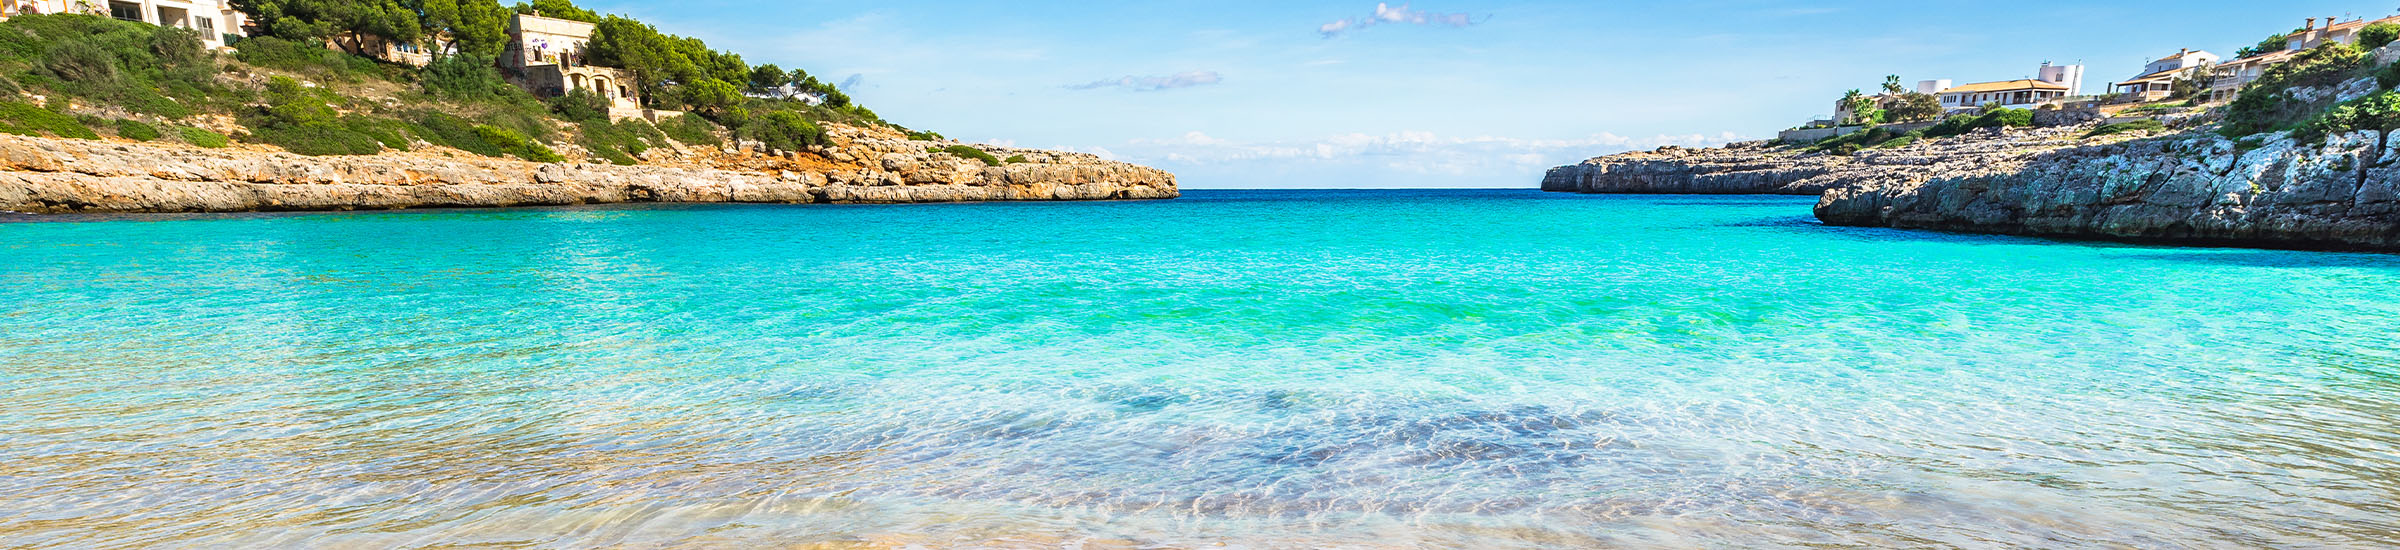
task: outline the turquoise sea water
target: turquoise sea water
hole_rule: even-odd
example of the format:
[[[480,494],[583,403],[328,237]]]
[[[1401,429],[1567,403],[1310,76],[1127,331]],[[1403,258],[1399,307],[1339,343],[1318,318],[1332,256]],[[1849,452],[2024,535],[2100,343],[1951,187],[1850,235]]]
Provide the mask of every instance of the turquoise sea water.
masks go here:
[[[2400,256],[2117,245],[1817,226],[1805,198],[1576,196],[1513,191],[1199,192],[1167,202],[894,206],[672,206],[110,219],[34,218],[0,224],[0,547],[582,547],[1057,548],[1766,547],[2387,547],[2400,538]]]

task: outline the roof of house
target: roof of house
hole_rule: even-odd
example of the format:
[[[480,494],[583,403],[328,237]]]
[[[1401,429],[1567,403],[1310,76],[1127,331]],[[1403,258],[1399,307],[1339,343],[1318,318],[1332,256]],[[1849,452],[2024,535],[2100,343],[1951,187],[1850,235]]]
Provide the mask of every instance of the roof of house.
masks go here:
[[[1945,94],[1956,93],[1978,93],[2029,90],[2054,90],[2063,91],[2069,88],[2064,84],[2032,79],[2020,79],[2015,80],[1967,84],[1943,90],[1939,93]]]
[[[2205,55],[2214,57],[2216,55],[2203,50],[2188,50],[2181,53],[2161,58],[2153,61],[2153,63],[2161,62],[2176,61],[2188,57],[2196,55]]]
[[[2141,83],[2148,83],[2164,81],[2170,81],[2183,75],[2184,71],[2169,71],[2167,72],[2155,73],[2138,77],[2125,81],[2116,83],[2116,85],[2121,85]]]
[[[2223,63],[2221,67],[2233,67],[2259,63],[2278,62],[2297,55],[2301,52],[2289,50],[2280,50],[2280,51],[2264,53]]]

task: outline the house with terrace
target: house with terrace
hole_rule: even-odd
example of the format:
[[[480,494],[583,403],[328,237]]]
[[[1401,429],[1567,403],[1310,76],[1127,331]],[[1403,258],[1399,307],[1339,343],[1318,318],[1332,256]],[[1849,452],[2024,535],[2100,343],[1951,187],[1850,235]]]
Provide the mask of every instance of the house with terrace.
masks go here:
[[[155,25],[195,30],[199,34],[204,45],[212,50],[221,48],[245,35],[243,15],[226,0],[0,0],[0,20],[20,15],[76,13],[103,16]]]
[[[509,40],[499,63],[511,82],[539,97],[557,97],[576,90],[587,90],[607,100],[611,119],[644,118],[654,121],[661,116],[671,116],[677,113],[644,109],[633,73],[620,68],[590,65],[586,46],[596,25],[586,22],[518,13],[511,21],[508,31]]]
[[[1988,105],[2016,108],[2026,108],[2059,101],[2070,95],[2072,87],[2068,84],[2037,79],[2013,80],[1966,84],[1942,90],[1939,97],[1944,110],[1973,109]]]
[[[2221,57],[2205,51],[2196,51],[2185,48],[2177,54],[2147,63],[2143,74],[2127,81],[2117,83],[2113,86],[2120,97],[2136,101],[2154,101],[2166,99],[2172,95],[2175,81],[2190,76],[2193,71],[2214,67]]]
[[[2239,59],[2224,62],[2219,67],[2218,77],[2209,91],[2211,101],[2229,100],[2237,96],[2242,88],[2262,77],[2268,68],[2288,61],[2303,51],[2328,44],[2356,44],[2360,33],[2366,26],[2382,23],[2400,24],[2400,15],[2374,20],[2356,19],[2342,23],[2335,18],[2324,18],[2322,25],[2317,18],[2307,19],[2302,29],[2286,36],[2286,48],[2279,51],[2261,52]]]

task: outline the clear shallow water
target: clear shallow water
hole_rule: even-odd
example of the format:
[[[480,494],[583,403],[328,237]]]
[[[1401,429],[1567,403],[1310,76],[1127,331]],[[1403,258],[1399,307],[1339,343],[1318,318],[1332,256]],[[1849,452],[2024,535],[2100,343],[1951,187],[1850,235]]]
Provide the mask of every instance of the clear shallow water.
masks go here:
[[[1805,198],[1603,197],[1510,192],[1197,192],[1171,202],[828,207],[728,206],[148,218],[144,221],[0,223],[0,546],[633,547],[1361,547],[2381,547],[2400,541],[2400,257],[2227,249],[2174,249],[1816,226]]]

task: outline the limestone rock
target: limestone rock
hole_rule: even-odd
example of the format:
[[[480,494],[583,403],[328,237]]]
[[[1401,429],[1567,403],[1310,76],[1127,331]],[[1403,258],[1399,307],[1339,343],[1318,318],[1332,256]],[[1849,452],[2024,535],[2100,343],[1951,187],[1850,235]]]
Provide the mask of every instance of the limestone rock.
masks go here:
[[[108,212],[205,212],[557,205],[638,202],[748,202],[779,203],[1165,199],[1180,196],[1174,175],[1163,171],[1081,155],[1008,151],[1026,156],[1029,162],[994,169],[979,162],[944,162],[925,155],[926,146],[891,131],[827,125],[836,143],[815,163],[793,161],[797,155],[740,157],[776,162],[775,168],[533,163],[505,159],[455,158],[413,152],[349,157],[309,157],[280,153],[0,135],[0,210],[37,213]],[[861,158],[880,159],[869,167],[854,163]],[[754,143],[726,148],[759,150]]]

